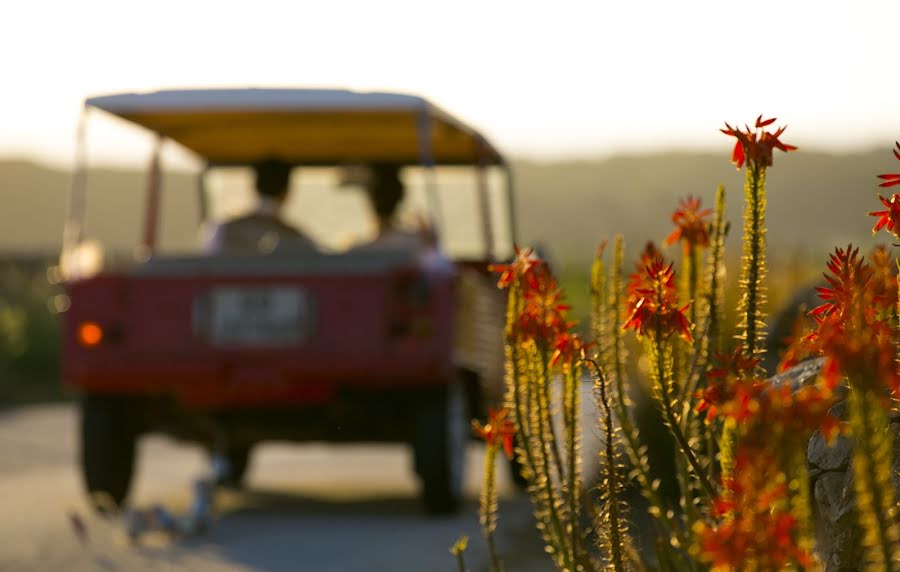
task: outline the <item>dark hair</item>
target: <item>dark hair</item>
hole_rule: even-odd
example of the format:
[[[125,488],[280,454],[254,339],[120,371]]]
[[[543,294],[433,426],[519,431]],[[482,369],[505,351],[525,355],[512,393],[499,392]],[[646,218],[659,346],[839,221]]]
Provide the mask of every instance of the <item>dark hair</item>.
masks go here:
[[[404,188],[399,175],[399,166],[395,164],[376,164],[371,167],[371,179],[369,185],[368,194],[376,215],[382,218],[388,218],[392,216],[404,196]]]
[[[292,168],[289,164],[277,159],[270,159],[258,163],[254,165],[256,178],[256,188],[259,195],[275,198],[281,197],[287,192]]]

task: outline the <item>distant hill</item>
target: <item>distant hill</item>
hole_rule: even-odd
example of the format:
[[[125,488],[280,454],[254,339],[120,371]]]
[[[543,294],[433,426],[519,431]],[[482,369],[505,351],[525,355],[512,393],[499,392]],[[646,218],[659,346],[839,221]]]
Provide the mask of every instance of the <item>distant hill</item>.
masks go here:
[[[734,246],[740,235],[743,176],[728,163],[727,151],[720,154],[676,153],[614,157],[600,160],[543,163],[530,161],[515,161],[520,241],[526,244],[540,243],[549,247],[555,258],[570,261],[588,259],[598,239],[622,231],[633,248],[650,238],[661,241],[670,229],[669,215],[679,197],[694,193],[710,205],[718,182],[726,185]],[[872,220],[865,213],[877,207],[875,174],[895,170],[898,166],[888,150],[836,155],[813,152],[777,154],[769,176],[768,214],[770,251],[787,256],[800,250],[823,257],[832,246],[854,240],[868,245]],[[0,251],[52,251],[58,249],[70,180],[69,172],[25,161],[5,160],[0,165]],[[139,210],[134,208],[134,196],[121,190],[143,188],[143,173],[123,169],[91,169],[90,202],[104,206],[94,210],[86,225],[100,234],[118,236],[123,244],[133,244],[140,229]],[[178,173],[166,176],[163,215],[168,223],[161,237],[163,246],[179,246],[196,241],[197,200],[192,176]]]
[[[26,161],[12,160],[0,161],[0,251],[57,251],[60,245],[71,180],[71,172]],[[86,223],[87,235],[111,236],[117,245],[134,245],[141,230],[140,202],[135,202],[134,189],[144,189],[146,176],[139,171],[130,169],[93,168],[89,170],[88,195],[87,200],[91,205]],[[197,201],[193,177],[182,173],[166,174],[163,185],[162,216],[167,223],[160,239],[164,246],[174,246],[193,243],[196,239]]]
[[[693,194],[702,197],[704,204],[712,206],[716,185],[722,182],[726,187],[728,217],[732,223],[730,250],[735,253],[742,232],[743,174],[729,164],[727,154],[702,154],[669,153],[645,156],[618,157],[597,161],[546,163],[520,162],[516,164],[520,198],[519,222],[523,241],[528,243],[538,241],[550,245],[557,259],[588,258],[592,253],[591,245],[603,237],[622,231],[631,247],[640,247],[646,239],[662,240],[671,228],[669,217],[679,197]],[[896,162],[888,151],[879,151],[839,155],[808,152],[777,154],[768,175],[768,239],[770,250],[783,258],[798,252],[823,257],[835,245],[849,242],[870,244],[872,220],[866,213],[879,207],[875,174],[897,170]]]

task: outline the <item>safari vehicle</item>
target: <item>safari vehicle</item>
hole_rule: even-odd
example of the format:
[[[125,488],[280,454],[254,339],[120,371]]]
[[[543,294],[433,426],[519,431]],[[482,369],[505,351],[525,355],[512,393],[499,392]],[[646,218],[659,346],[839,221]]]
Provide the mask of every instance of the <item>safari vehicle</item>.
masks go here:
[[[263,441],[398,442],[410,444],[427,511],[453,512],[460,502],[465,439],[470,435],[469,420],[502,403],[504,298],[486,269],[491,262],[510,258],[514,235],[511,178],[502,154],[475,130],[420,97],[399,94],[297,89],[212,89],[112,95],[86,99],[85,116],[128,122],[150,132],[155,140],[144,194],[133,188],[117,189],[141,209],[138,245],[125,257],[91,235],[91,226],[129,226],[121,211],[92,218],[84,151],[76,168],[60,263],[70,304],[64,315],[63,379],[81,395],[81,460],[86,488],[120,505],[128,498],[138,436],[156,431],[199,444],[228,461],[230,481],[241,483],[255,445]],[[251,254],[205,254],[196,248],[168,253],[159,240],[168,226],[163,214],[161,150],[172,144],[198,165],[195,227],[228,218],[223,204],[248,191],[247,167],[272,158],[291,164],[293,171],[287,220],[294,214],[319,246],[317,252],[274,248]],[[369,220],[361,193],[342,183],[354,169],[380,163],[400,165],[409,203],[430,219],[438,247],[427,255],[400,249],[352,249],[337,227],[362,235]]]

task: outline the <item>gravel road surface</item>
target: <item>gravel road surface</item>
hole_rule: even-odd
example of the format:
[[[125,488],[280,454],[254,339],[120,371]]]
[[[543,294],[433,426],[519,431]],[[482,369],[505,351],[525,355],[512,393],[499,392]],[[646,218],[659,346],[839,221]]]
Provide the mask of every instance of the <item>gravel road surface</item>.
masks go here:
[[[245,491],[221,491],[216,498],[216,519],[206,534],[173,540],[158,531],[141,537],[137,543],[128,542],[121,519],[105,519],[90,512],[82,494],[76,447],[77,410],[64,404],[28,407],[0,412],[0,571],[217,571],[456,571],[456,562],[447,550],[461,533],[471,536],[467,559],[471,572],[486,570],[487,559],[478,523],[477,504],[483,449],[475,443],[469,448],[466,483],[468,502],[458,517],[430,518],[421,513],[407,449],[399,446],[262,445],[256,452]],[[199,449],[156,436],[142,440],[132,498],[135,507],[159,504],[176,513],[185,511],[191,502],[192,481],[207,472],[205,456]],[[510,487],[505,463],[500,472],[502,502],[498,544],[510,572],[535,572],[553,569],[534,530],[528,498]],[[84,523],[85,541],[80,540],[70,521],[73,514]]]

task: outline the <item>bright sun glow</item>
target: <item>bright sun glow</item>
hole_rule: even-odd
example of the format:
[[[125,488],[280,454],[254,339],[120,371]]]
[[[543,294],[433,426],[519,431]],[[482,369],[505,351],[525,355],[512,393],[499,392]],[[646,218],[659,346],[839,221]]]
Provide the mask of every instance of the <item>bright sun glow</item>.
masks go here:
[[[48,8],[42,3],[15,2],[0,11],[6,25],[0,38],[5,89],[0,94],[0,155],[21,155],[67,163],[71,159],[75,125],[82,100],[88,95],[176,87],[223,86],[301,86],[400,91],[423,95],[480,128],[511,154],[540,157],[583,156],[676,147],[707,148],[726,145],[717,129],[724,121],[749,122],[760,112],[790,123],[791,142],[808,147],[843,149],[884,144],[897,138],[897,105],[900,4],[894,0],[833,1],[677,2],[443,2],[408,1],[295,3],[264,1],[236,4],[209,1],[141,3],[144,8],[103,0],[83,0]],[[108,159],[132,159],[136,150],[113,141],[94,151]]]

